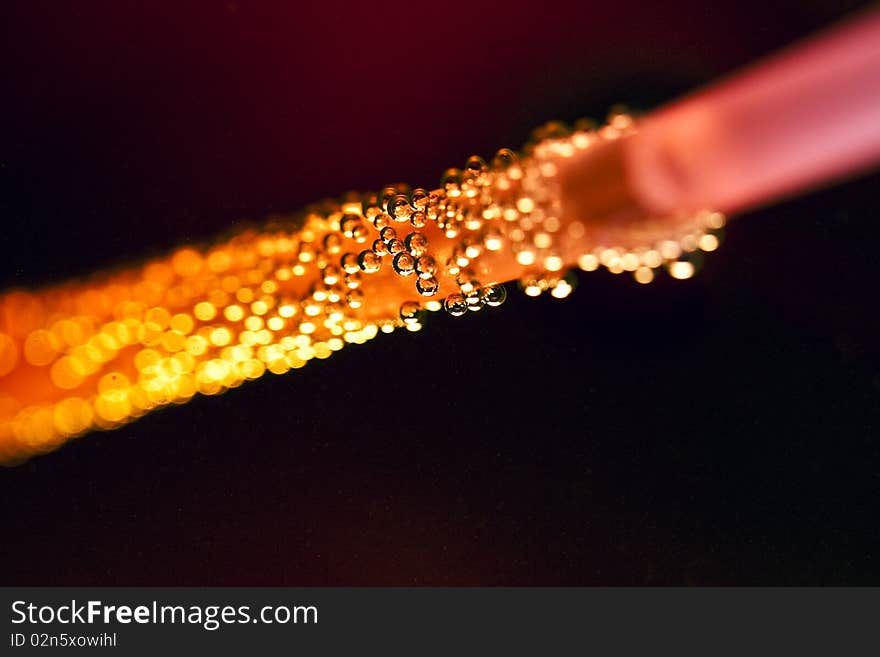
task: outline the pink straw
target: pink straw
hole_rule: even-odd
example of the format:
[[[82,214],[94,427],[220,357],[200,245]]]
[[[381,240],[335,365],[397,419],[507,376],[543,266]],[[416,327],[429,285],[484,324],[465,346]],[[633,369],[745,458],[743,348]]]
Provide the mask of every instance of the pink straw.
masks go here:
[[[863,169],[880,161],[880,12],[875,12],[791,48],[740,73],[652,113],[639,121],[639,132],[625,144],[624,169],[630,191],[650,214],[662,216],[708,208],[729,212],[740,211]]]

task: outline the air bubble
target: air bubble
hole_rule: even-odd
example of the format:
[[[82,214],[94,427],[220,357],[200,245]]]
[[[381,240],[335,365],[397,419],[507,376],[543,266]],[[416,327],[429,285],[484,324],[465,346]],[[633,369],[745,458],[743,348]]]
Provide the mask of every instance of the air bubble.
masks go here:
[[[585,271],[594,271],[598,268],[600,263],[598,258],[595,254],[587,253],[580,256],[578,260],[578,266]]]
[[[483,240],[483,244],[486,250],[494,252],[501,250],[503,243],[503,236],[498,230],[492,229],[485,234]]]
[[[317,301],[326,301],[329,293],[330,287],[322,284],[315,284],[312,288],[311,297]]]
[[[527,275],[520,280],[520,285],[523,291],[527,296],[534,297],[540,296],[545,287],[540,279],[532,275]]]
[[[472,236],[468,236],[462,240],[462,246],[464,249],[464,255],[470,260],[474,260],[481,254],[482,248],[482,243],[476,238]]]
[[[479,312],[484,307],[484,300],[479,290],[475,290],[465,295],[465,300],[468,310],[472,312]]]
[[[351,274],[360,271],[360,267],[358,263],[358,257],[352,253],[345,253],[340,260],[340,264],[345,272]]]
[[[439,207],[443,198],[442,192],[438,191],[432,191],[429,196],[427,207],[425,211],[428,219],[434,220],[438,219],[439,211]]]
[[[667,263],[667,269],[672,277],[680,280],[684,280],[692,277],[702,264],[702,254],[696,252],[689,254],[683,254],[678,260]]]
[[[411,214],[410,221],[411,225],[415,228],[422,228],[426,225],[427,221],[427,217],[424,211],[416,211]]]
[[[647,284],[651,282],[654,278],[654,272],[650,267],[642,266],[635,270],[634,275],[636,281],[642,284]]]
[[[450,294],[444,301],[444,308],[446,312],[455,317],[463,316],[468,310],[468,306],[464,296],[460,294]]]
[[[464,224],[467,229],[471,231],[475,231],[480,229],[483,225],[483,218],[480,213],[470,210],[464,220]]]
[[[461,174],[460,170],[456,168],[450,168],[445,171],[441,181],[441,185],[448,195],[453,196],[457,196],[460,194]]]
[[[363,215],[369,219],[375,216],[379,212],[379,208],[377,206],[377,198],[375,194],[370,194],[363,199],[361,205]]]
[[[428,243],[427,237],[423,234],[418,232],[413,232],[408,235],[405,240],[405,247],[416,259],[427,251]]]
[[[464,172],[466,178],[473,180],[478,178],[488,170],[486,163],[479,155],[473,155],[466,161]]]
[[[300,245],[298,252],[298,258],[300,262],[309,262],[315,259],[316,253],[315,249],[309,244],[304,244]]]
[[[390,254],[396,255],[406,251],[405,246],[403,241],[399,239],[395,238],[387,242],[387,247]]]
[[[416,280],[416,288],[419,294],[423,296],[430,297],[436,295],[439,289],[439,283],[435,277],[431,276],[426,278],[421,277]]]
[[[556,281],[551,287],[550,293],[554,298],[561,299],[568,297],[574,289],[578,279],[571,273],[569,273],[562,278]]]
[[[433,257],[429,255],[423,255],[416,260],[415,269],[421,278],[428,278],[433,276],[437,271],[436,263]]]
[[[372,247],[372,251],[378,256],[384,256],[389,254],[388,246],[383,240],[378,239],[373,242]]]
[[[381,190],[377,197],[378,206],[381,208],[383,212],[387,210],[389,204],[399,192],[394,186],[387,186]]]
[[[518,162],[518,157],[515,152],[507,148],[502,148],[495,155],[492,163],[494,168],[501,171],[504,171]]]
[[[381,257],[370,250],[363,250],[358,256],[357,262],[361,270],[362,270],[366,273],[374,273],[380,270],[381,264]]]
[[[409,204],[409,201],[406,195],[402,194],[398,194],[388,202],[388,213],[394,221],[400,222],[404,222],[408,221],[412,210]]]
[[[340,221],[340,229],[346,238],[352,238],[355,230],[359,226],[361,226],[361,221],[359,216],[354,214],[344,214]]]
[[[480,289],[481,285],[476,279],[472,278],[473,274],[473,270],[465,270],[457,279],[461,292],[467,296],[476,293]]]
[[[466,267],[470,264],[470,260],[467,255],[464,246],[455,246],[452,252],[452,260],[460,267]]]
[[[341,270],[337,266],[329,265],[323,269],[323,282],[327,285],[334,285],[339,282],[342,276]]]
[[[680,244],[683,251],[687,254],[695,251],[698,247],[698,234],[688,234],[683,236],[680,240]]]
[[[415,260],[412,255],[404,251],[397,254],[394,258],[392,263],[395,272],[403,276],[408,276],[414,273],[415,269]]]
[[[373,224],[376,229],[380,231],[391,224],[391,218],[388,214],[384,213],[377,214],[373,219]]]
[[[707,233],[701,236],[698,244],[700,249],[705,252],[709,252],[717,250],[720,244],[720,236],[722,231],[718,230]]]
[[[413,301],[406,301],[400,306],[399,313],[400,319],[406,324],[418,323],[423,312],[420,303]]]
[[[369,228],[361,223],[359,223],[352,231],[352,238],[358,243],[365,243],[370,234]]]
[[[412,206],[417,210],[424,212],[428,206],[430,195],[428,191],[422,188],[417,188],[412,192],[411,199]]]
[[[657,249],[662,257],[667,260],[675,260],[681,253],[681,246],[677,241],[671,240],[665,240],[658,243]]]
[[[505,301],[507,297],[506,287],[502,284],[494,284],[484,287],[481,291],[481,296],[484,303],[491,307],[496,307],[502,305]]]
[[[395,229],[389,226],[384,228],[380,232],[380,238],[387,244],[393,240],[397,237],[397,233]]]
[[[337,233],[328,233],[324,238],[323,243],[324,249],[327,253],[335,255],[341,251],[342,239]]]

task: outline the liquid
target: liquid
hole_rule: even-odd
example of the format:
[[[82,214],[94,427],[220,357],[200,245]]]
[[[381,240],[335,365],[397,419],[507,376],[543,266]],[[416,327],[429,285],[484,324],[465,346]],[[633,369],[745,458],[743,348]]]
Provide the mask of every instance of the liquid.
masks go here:
[[[631,125],[615,116],[613,129],[566,131],[556,124],[520,156],[503,148],[490,164],[473,155],[462,169],[447,169],[437,190],[392,185],[378,192],[320,204],[295,217],[274,221],[261,230],[243,232],[226,241],[204,247],[187,246],[138,268],[102,274],[87,282],[74,282],[43,290],[9,292],[0,297],[0,462],[11,464],[52,449],[89,430],[116,428],[160,406],[187,401],[197,394],[216,395],[268,373],[283,374],[329,356],[350,343],[359,344],[396,329],[421,330],[426,310],[444,310],[455,317],[502,305],[508,293],[501,281],[516,278],[529,297],[547,292],[564,299],[575,287],[564,269],[575,262],[587,272],[603,267],[615,273],[630,272],[638,283],[649,283],[661,267],[678,279],[693,276],[696,252],[715,250],[724,218],[716,212],[698,213],[684,230],[636,247],[586,242],[584,223],[563,214],[554,180],[558,159],[625,132]]]

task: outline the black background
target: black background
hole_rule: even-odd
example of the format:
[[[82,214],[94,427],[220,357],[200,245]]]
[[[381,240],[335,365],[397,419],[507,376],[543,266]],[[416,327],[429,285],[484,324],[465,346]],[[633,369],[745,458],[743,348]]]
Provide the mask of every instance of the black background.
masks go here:
[[[580,287],[569,300],[528,299],[513,290],[504,307],[459,319],[433,316],[423,332],[388,335],[281,377],[270,375],[229,393],[156,412],[116,432],[89,434],[57,452],[0,472],[3,584],[287,584],[774,584],[879,583],[877,491],[880,483],[880,317],[877,310],[877,173],[739,217],[696,280],[645,286],[603,272],[580,276]],[[551,118],[601,117],[614,102],[647,109],[742,66],[859,8],[855,2],[503,4],[319,3],[4,3],[1,193],[3,287],[43,284],[129,261],[227,230],[239,220],[293,209],[349,188],[370,189],[399,179],[430,186],[446,166],[524,142],[531,128]]]

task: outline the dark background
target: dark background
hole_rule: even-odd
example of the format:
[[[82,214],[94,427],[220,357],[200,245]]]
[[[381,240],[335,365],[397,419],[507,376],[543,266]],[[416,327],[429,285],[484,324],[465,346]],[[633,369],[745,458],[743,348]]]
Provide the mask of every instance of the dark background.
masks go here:
[[[693,281],[638,286],[629,276],[581,275],[579,289],[569,300],[529,299],[512,290],[506,306],[457,320],[433,315],[422,333],[384,336],[282,377],[270,375],[223,395],[156,412],[114,433],[94,433],[19,467],[0,470],[3,584],[783,584],[880,583],[877,492],[880,485],[880,320],[877,309],[878,173],[742,216],[728,229],[723,247]],[[599,3],[331,3],[3,3],[0,287],[45,284],[210,237],[242,220],[295,209],[322,197],[401,180],[426,186],[470,155],[523,144],[530,129],[551,118],[601,117],[616,102],[649,109],[853,12],[859,2]]]

